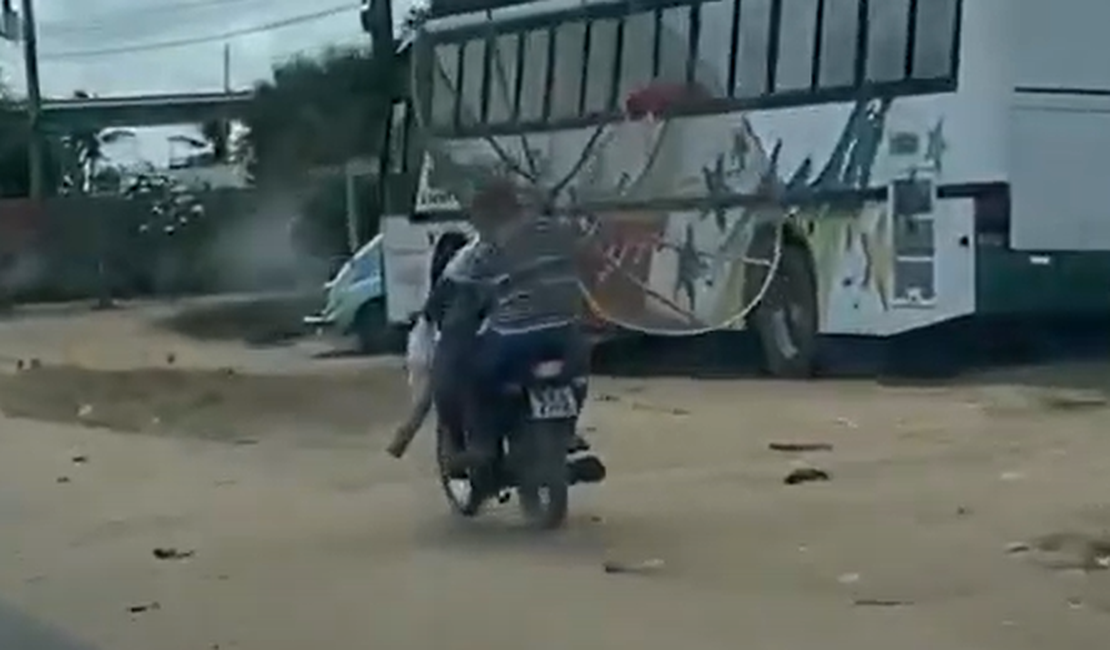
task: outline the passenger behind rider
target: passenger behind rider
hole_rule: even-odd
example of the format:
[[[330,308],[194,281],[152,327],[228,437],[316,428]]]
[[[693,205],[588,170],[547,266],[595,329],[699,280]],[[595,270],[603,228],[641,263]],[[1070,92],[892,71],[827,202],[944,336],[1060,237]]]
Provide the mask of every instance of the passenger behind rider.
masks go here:
[[[433,284],[422,315],[439,333],[432,360],[431,383],[438,424],[446,429],[453,444],[452,455],[458,455],[464,449],[467,414],[469,409],[467,392],[470,384],[467,378],[471,370],[473,349],[485,309],[485,297],[480,284],[474,280],[472,268],[475,257],[485,244],[481,237],[472,237],[468,242],[451,252],[441,249],[439,259],[433,259],[432,279]]]
[[[579,322],[582,303],[574,261],[579,237],[571,221],[542,213],[522,201],[520,193],[509,181],[493,180],[477,190],[470,205],[470,218],[479,236],[455,256],[444,271],[453,304],[440,314],[442,326],[433,375],[438,400],[463,405],[467,434],[466,451],[459,459],[469,466],[485,461],[494,451],[500,434],[495,407],[498,388],[506,383],[521,381],[538,361],[557,357],[588,372],[589,352]],[[587,448],[585,441],[576,436],[571,445],[574,450]],[[433,294],[428,304],[442,302]]]

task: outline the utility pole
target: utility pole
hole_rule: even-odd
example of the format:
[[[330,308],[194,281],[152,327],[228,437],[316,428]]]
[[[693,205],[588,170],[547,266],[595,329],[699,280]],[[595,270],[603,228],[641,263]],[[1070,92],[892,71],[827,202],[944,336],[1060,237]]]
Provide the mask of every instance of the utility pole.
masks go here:
[[[30,189],[30,198],[35,199],[44,199],[44,169],[43,140],[41,130],[41,92],[38,65],[36,26],[34,15],[33,0],[21,0],[21,7],[23,15],[22,32],[24,48],[25,69],[28,97],[29,138],[28,157]]]
[[[382,62],[392,56],[394,48],[392,9],[392,0],[363,0],[360,12],[360,22],[364,31],[370,34],[372,40],[371,44],[373,53]]]
[[[223,164],[228,162],[230,145],[231,121],[225,117],[218,120],[219,137],[223,140],[223,151],[218,149],[213,153],[217,154],[215,161],[216,164]],[[225,94],[231,94],[231,46],[229,42],[225,42],[223,48],[223,57],[222,61],[223,67],[223,90]]]
[[[230,72],[231,66],[231,50],[230,43],[225,43],[223,49],[223,87],[225,94],[230,94],[231,90]]]

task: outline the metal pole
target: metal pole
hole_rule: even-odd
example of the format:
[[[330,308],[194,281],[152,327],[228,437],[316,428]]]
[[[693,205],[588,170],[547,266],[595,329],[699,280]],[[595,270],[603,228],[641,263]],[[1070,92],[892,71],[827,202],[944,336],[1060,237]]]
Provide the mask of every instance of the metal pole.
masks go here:
[[[31,199],[40,199],[44,197],[43,165],[44,161],[43,142],[41,131],[41,94],[38,63],[36,27],[33,5],[33,0],[21,0],[23,24],[24,59],[28,92],[29,143],[28,154],[30,193]]]
[[[224,164],[229,154],[230,146],[231,123],[229,119],[223,118],[218,121],[220,132],[219,136],[223,139],[224,146],[223,156],[214,161],[218,164]],[[230,77],[231,63],[231,52],[230,43],[225,43],[223,49],[223,86],[225,94],[231,94],[231,81]]]
[[[356,253],[360,245],[359,228],[359,209],[355,165],[350,161],[343,166],[345,179],[346,203],[346,216],[350,254]]]
[[[223,49],[223,87],[225,94],[230,94],[231,90],[230,75],[231,54],[230,43],[225,43]]]

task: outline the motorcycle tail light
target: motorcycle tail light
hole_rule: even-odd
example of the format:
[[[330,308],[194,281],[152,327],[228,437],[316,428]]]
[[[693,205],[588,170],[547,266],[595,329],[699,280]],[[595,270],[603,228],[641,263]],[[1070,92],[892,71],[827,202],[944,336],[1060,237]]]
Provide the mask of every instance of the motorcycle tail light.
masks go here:
[[[542,379],[550,379],[558,376],[563,372],[564,364],[562,361],[546,361],[538,364],[533,367],[533,376]]]

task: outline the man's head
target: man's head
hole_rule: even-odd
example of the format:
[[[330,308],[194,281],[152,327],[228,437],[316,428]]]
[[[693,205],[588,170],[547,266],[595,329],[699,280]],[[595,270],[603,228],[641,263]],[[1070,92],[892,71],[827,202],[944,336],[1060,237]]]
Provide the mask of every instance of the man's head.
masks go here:
[[[469,209],[471,222],[483,237],[488,237],[505,225],[519,218],[523,212],[523,206],[517,189],[510,181],[503,179],[495,179],[484,182],[477,188],[470,203]]]

